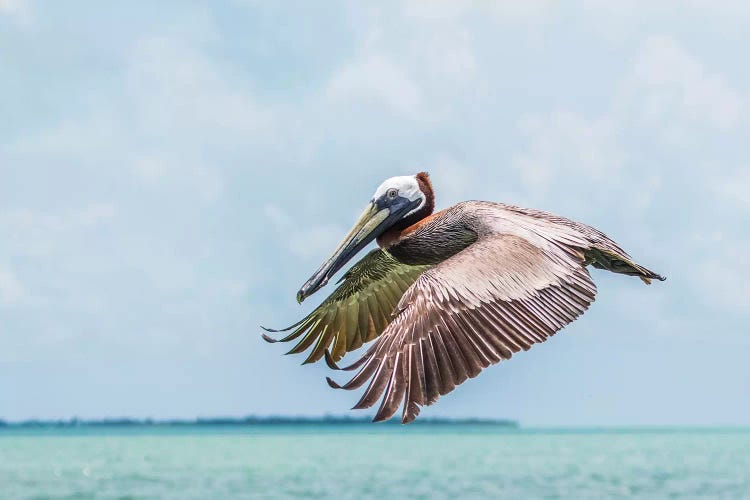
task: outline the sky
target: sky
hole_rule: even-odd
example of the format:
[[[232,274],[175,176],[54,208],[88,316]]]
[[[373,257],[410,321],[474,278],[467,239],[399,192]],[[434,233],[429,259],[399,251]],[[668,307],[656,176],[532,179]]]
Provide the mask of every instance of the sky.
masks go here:
[[[334,289],[330,285],[299,307],[294,293],[330,253],[384,178],[428,170],[441,208],[466,199],[498,201],[551,211],[595,226],[614,238],[639,262],[669,278],[647,288],[637,279],[591,270],[600,292],[591,310],[549,341],[487,370],[421,413],[425,416],[470,416],[518,419],[523,425],[749,425],[750,417],[750,267],[746,262],[750,239],[750,67],[745,62],[749,41],[750,3],[738,1],[531,1],[273,2],[231,0],[216,2],[108,2],[0,0],[0,419],[134,416],[158,418],[259,414],[344,415],[360,396],[327,388],[325,365],[299,366],[304,357],[283,356],[286,346],[264,344],[258,326],[284,327],[302,317]]]

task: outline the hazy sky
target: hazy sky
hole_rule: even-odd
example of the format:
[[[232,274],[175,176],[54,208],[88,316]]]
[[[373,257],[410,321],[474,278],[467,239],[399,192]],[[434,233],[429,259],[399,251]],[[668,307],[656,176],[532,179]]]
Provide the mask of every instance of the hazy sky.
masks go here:
[[[490,369],[423,411],[423,415],[507,417],[532,425],[641,424],[750,424],[750,129],[749,2],[661,1],[493,2],[441,1],[371,2],[366,9],[349,2],[75,2],[0,0],[0,418],[133,416],[184,417],[215,415],[344,413],[360,396],[327,388],[325,366],[299,366],[303,357],[282,356],[285,347],[261,341],[258,325],[285,326],[297,320],[333,290],[330,285],[300,307],[294,300],[296,291],[335,246],[383,178],[424,170],[431,172],[440,208],[465,198],[503,201],[549,210],[594,225],[609,234],[643,264],[670,278],[647,288],[639,280],[592,271],[600,293],[590,311],[551,340]]]

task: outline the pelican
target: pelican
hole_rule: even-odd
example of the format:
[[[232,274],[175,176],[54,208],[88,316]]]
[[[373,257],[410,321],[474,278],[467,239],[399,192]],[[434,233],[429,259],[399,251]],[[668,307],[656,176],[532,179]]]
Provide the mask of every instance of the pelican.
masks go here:
[[[467,201],[434,213],[435,199],[428,173],[422,172],[415,175],[393,177],[380,184],[363,213],[333,253],[299,290],[296,301],[301,302],[321,288],[366,245],[376,239],[379,247],[369,252],[343,275],[335,291],[305,318],[285,329],[268,332],[292,331],[280,340],[262,334],[268,342],[300,340],[288,353],[300,353],[312,347],[304,363],[315,362],[323,358],[332,369],[358,370],[349,381],[341,385],[327,377],[330,387],[351,390],[369,384],[353,409],[369,408],[381,400],[373,421],[389,420],[402,405],[402,423],[414,421],[423,406],[431,404],[489,366],[511,358],[513,354],[544,341],[582,314],[595,299],[596,289],[586,266],[638,277],[646,284],[665,278],[636,263],[617,243],[595,228],[546,212],[493,202]],[[375,340],[356,363],[339,369],[337,362],[347,353]]]

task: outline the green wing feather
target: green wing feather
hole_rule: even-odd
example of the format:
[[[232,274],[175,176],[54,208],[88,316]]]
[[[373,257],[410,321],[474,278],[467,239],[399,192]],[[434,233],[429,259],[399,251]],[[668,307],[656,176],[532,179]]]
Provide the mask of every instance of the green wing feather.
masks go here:
[[[329,349],[331,361],[337,362],[348,352],[352,351],[379,336],[392,319],[392,314],[402,296],[424,271],[432,267],[427,265],[414,266],[401,263],[384,250],[375,248],[347,271],[339,281],[336,290],[307,316],[291,326],[281,330],[264,329],[270,332],[291,332],[278,340],[264,334],[263,338],[269,342],[289,342],[302,337],[287,354],[300,353],[313,346],[304,364],[320,360]]]

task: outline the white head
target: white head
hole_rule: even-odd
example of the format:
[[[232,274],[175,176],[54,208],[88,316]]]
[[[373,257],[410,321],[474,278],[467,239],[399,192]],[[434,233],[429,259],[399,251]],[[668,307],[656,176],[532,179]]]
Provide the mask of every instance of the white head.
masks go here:
[[[398,197],[404,198],[410,202],[418,203],[408,212],[404,216],[408,215],[417,211],[423,207],[426,201],[426,195],[421,189],[416,175],[410,176],[400,176],[392,177],[383,182],[376,190],[371,201],[376,202],[379,200],[392,200]]]
[[[368,205],[358,220],[330,257],[301,288],[297,295],[299,303],[326,284],[329,278],[348,262],[352,257],[369,243],[391,229],[405,228],[431,214],[434,207],[434,196],[427,172],[422,172],[412,176],[399,176],[388,179],[378,187]]]

